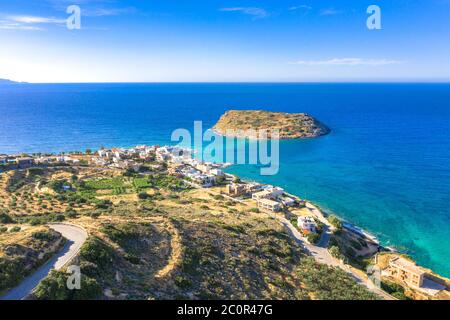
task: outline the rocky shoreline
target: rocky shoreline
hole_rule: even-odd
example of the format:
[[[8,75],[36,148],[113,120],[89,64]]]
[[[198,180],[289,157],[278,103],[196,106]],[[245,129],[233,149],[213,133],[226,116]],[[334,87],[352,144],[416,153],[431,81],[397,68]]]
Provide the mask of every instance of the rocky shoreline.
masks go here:
[[[257,139],[274,138],[276,133],[279,139],[290,139],[313,138],[325,135],[331,131],[328,127],[311,116],[304,113],[295,113],[273,112],[258,110],[229,110],[223,114],[213,128],[214,132],[227,137]],[[264,137],[262,134],[268,134]]]

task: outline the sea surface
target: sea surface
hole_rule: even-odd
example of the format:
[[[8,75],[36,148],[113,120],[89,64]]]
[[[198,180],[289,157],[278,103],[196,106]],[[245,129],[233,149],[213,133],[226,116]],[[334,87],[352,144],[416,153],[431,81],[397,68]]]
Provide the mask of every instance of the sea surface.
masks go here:
[[[73,151],[115,146],[129,147],[139,144],[169,144],[172,131],[178,128],[193,129],[193,120],[202,120],[204,127],[211,127],[226,109],[260,109],[291,112],[308,112],[333,129],[330,135],[314,139],[282,141],[280,145],[280,172],[274,176],[260,176],[259,166],[233,166],[228,170],[245,178],[275,184],[309,200],[376,235],[384,245],[393,246],[411,255],[420,264],[450,278],[450,84],[25,84],[0,86],[0,153],[45,152]]]

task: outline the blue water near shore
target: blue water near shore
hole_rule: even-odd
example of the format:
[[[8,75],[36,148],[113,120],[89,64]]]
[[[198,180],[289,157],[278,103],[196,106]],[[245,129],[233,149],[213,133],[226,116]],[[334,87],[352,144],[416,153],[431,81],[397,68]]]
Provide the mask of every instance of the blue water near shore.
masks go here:
[[[226,109],[266,109],[275,111],[308,112],[331,127],[332,133],[319,139],[283,141],[280,146],[280,172],[275,176],[260,176],[256,166],[235,166],[228,170],[243,177],[282,186],[288,191],[311,200],[351,222],[372,232],[386,245],[393,245],[412,255],[418,263],[450,278],[450,84],[444,84],[59,84],[55,85],[16,85],[0,86],[0,153],[75,151],[104,146],[132,146],[138,144],[169,144],[171,132],[177,128],[193,129],[193,120],[203,120],[205,127],[212,126]]]

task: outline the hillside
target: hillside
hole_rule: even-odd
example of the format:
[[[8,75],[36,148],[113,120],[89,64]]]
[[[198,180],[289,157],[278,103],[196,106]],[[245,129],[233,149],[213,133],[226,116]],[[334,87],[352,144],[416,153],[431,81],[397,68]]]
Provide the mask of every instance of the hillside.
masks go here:
[[[3,84],[14,84],[19,83],[8,79],[1,79],[0,77],[0,85]]]
[[[273,112],[258,110],[229,110],[223,114],[213,128],[218,133],[227,136],[245,137],[256,138],[254,135],[236,132],[237,130],[279,130],[280,139],[287,139],[310,138],[321,136],[329,133],[330,129],[312,117],[304,113],[293,113]],[[230,132],[232,129],[234,132]]]
[[[47,193],[44,198],[50,204],[37,210],[29,204],[31,193],[37,202],[39,198],[30,188],[37,185],[36,180],[30,176],[18,177],[22,182],[12,189],[3,183],[2,191],[4,199],[16,198],[15,203],[2,202],[3,224],[10,229],[17,225],[23,229],[53,221],[64,221],[84,227],[91,236],[83,246],[77,261],[83,273],[82,290],[68,291],[64,285],[68,275],[61,271],[54,271],[39,286],[34,295],[36,299],[276,299],[373,299],[378,298],[358,284],[343,271],[316,263],[312,258],[306,255],[277,222],[247,203],[235,203],[224,198],[216,188],[205,189],[193,189],[187,186],[178,178],[161,171],[146,176],[117,171],[86,168],[41,169],[40,187],[45,183],[53,192]],[[63,180],[73,187],[68,191],[58,187]],[[12,174],[2,173],[2,181],[6,183]],[[30,208],[29,212],[16,210],[16,206]],[[44,192],[42,188],[35,188],[34,192]],[[59,205],[60,201],[67,202],[68,206]]]

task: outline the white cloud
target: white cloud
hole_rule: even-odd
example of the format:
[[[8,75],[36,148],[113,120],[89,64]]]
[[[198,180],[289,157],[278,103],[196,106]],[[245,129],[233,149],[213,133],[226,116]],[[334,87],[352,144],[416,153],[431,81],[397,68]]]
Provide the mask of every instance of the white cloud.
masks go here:
[[[290,11],[301,10],[311,10],[312,8],[311,6],[307,5],[296,5],[298,6],[293,6],[289,8]]]
[[[255,18],[264,18],[269,16],[268,12],[264,9],[263,8],[251,7],[233,7],[229,8],[221,8],[220,11],[229,12],[238,12],[249,15],[253,16]]]
[[[52,17],[29,16],[28,16],[10,16],[6,19],[13,21],[17,23],[30,24],[62,24],[66,23],[66,19],[60,19]]]
[[[132,7],[127,7],[129,8],[102,8],[86,9],[82,8],[81,10],[82,15],[87,16],[93,17],[110,16],[115,16],[123,14],[134,13],[138,11],[136,9]]]
[[[324,16],[328,16],[335,15],[343,13],[343,11],[341,10],[337,10],[333,8],[329,8],[327,9],[323,9],[320,14],[320,15]]]
[[[30,31],[46,30],[40,26],[42,25],[49,24],[54,24],[61,25],[66,23],[66,20],[52,17],[31,16],[27,15],[17,15],[13,16],[4,16],[2,20],[0,20],[0,29],[5,30],[24,30]]]
[[[398,60],[380,59],[373,59],[351,58],[334,58],[327,60],[301,60],[290,63],[291,64],[311,66],[379,66],[397,64],[404,63]]]
[[[26,25],[19,23],[12,22],[10,21],[0,20],[0,29],[5,30],[42,30],[42,28],[35,26],[30,25]]]

